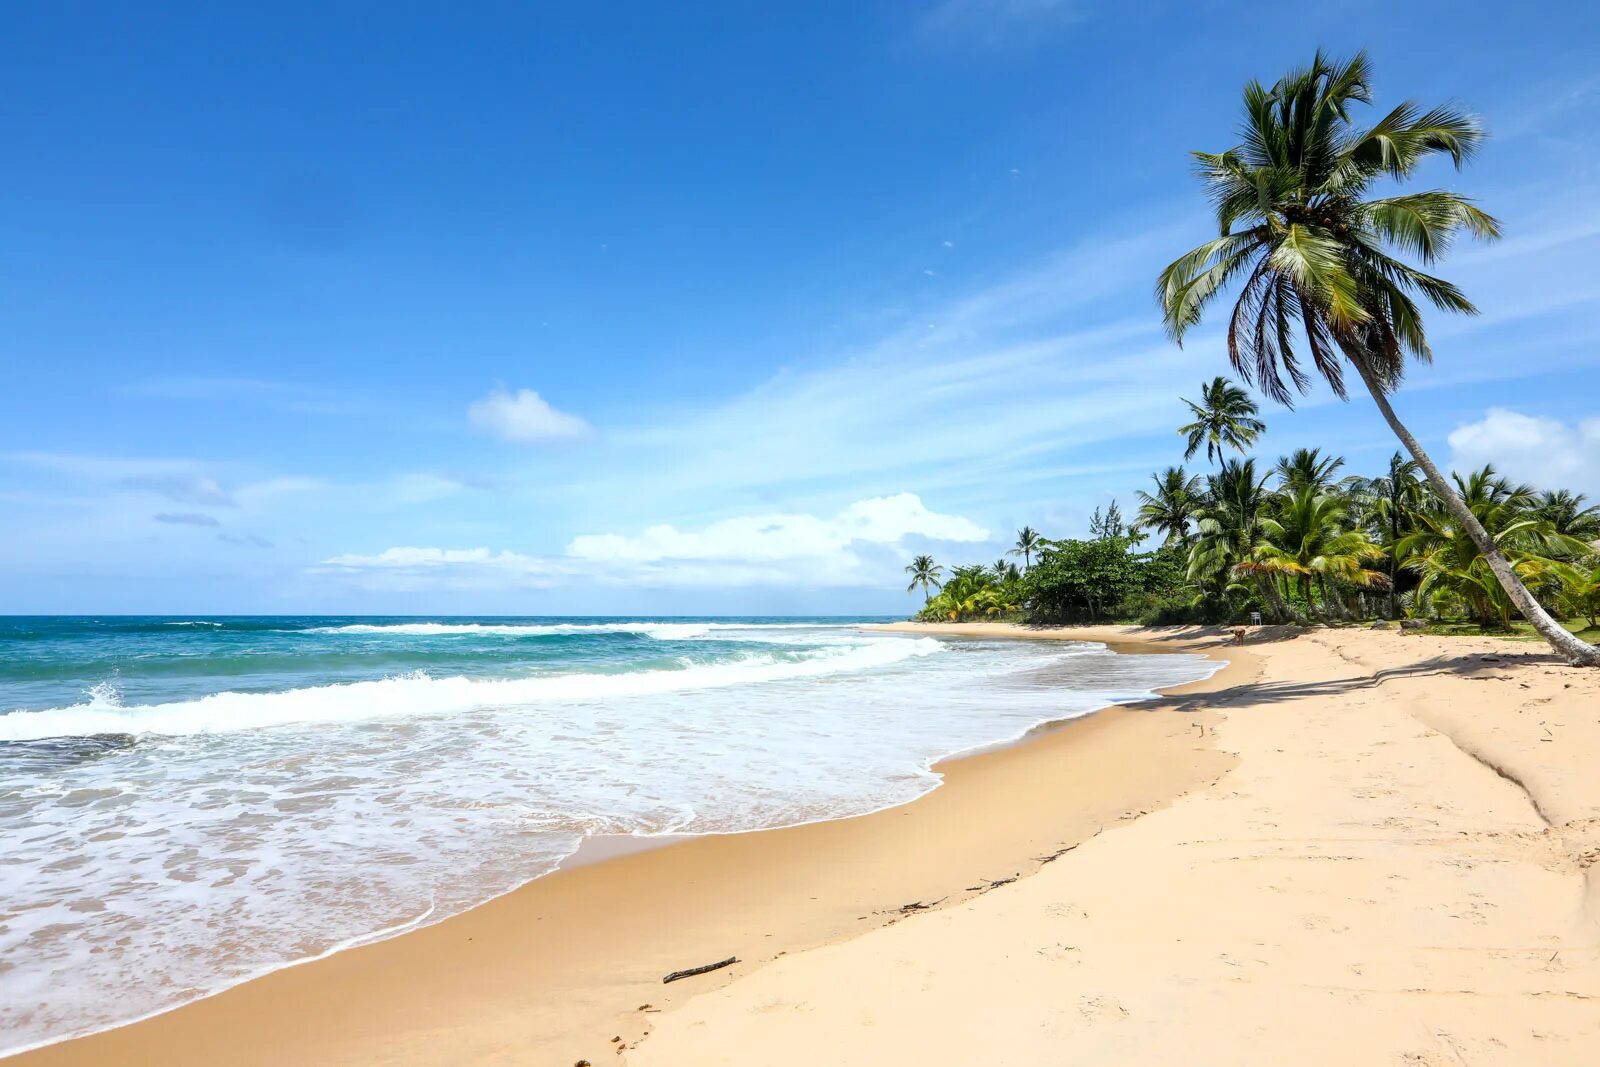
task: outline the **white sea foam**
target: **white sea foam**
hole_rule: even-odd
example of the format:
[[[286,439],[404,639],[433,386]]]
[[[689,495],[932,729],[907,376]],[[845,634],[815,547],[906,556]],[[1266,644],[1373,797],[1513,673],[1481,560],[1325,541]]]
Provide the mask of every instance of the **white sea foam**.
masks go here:
[[[346,625],[310,628],[299,632],[310,634],[350,634],[408,636],[490,635],[511,636],[582,635],[610,633],[634,633],[662,640],[682,640],[699,638],[718,631],[851,629],[853,624],[786,623],[685,623],[639,621],[608,623],[552,623],[532,624],[452,623],[431,622]]]
[[[113,684],[72,708],[0,714],[0,736],[21,740],[110,732],[140,735],[133,744],[86,745],[79,739],[1,745],[0,824],[0,957],[13,967],[0,971],[0,1053],[136,1018],[268,971],[448,916],[550,871],[591,833],[723,833],[854,815],[909,801],[939,784],[930,764],[944,756],[1016,737],[1038,725],[1204,675],[1211,665],[1187,656],[1120,656],[1088,644],[986,641],[952,643],[847,630],[801,633],[726,624],[759,645],[729,649],[674,668],[642,669],[671,660],[672,646],[638,645],[628,672],[487,678],[410,676],[262,693],[226,692],[195,700],[121,706]]]
[[[935,653],[943,646],[931,637],[915,640],[881,639],[798,652],[782,658],[776,654],[748,655],[733,661],[705,664],[686,663],[679,669],[615,673],[568,673],[516,678],[431,677],[422,671],[385,679],[263,693],[223,692],[190,701],[124,707],[115,688],[104,684],[92,688],[90,702],[74,706],[0,715],[0,742],[113,734],[180,736],[254,729],[298,723],[337,723],[379,718],[450,715],[483,709],[523,707],[561,701],[587,701],[812,677],[884,666],[907,658]]]

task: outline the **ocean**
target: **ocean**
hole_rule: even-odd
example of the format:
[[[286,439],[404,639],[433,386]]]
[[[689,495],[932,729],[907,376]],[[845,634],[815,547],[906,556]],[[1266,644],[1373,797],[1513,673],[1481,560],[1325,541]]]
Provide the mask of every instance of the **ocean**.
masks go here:
[[[137,617],[0,617],[0,1053],[150,1015],[272,970],[437,921],[550,872],[590,834],[730,833],[860,814],[910,801],[939,784],[929,767],[942,758],[1015,739],[1034,727],[1209,675],[1215,664],[1190,655],[1117,655],[1094,643],[935,638],[860,630],[865,619],[735,618],[513,618]]]

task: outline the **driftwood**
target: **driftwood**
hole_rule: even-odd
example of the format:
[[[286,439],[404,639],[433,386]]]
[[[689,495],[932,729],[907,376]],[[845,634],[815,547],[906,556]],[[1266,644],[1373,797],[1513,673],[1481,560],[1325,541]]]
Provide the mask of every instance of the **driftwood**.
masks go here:
[[[721,961],[687,969],[673,972],[663,978],[663,984],[670,983],[681,979],[695,976],[723,968],[740,962],[737,957],[731,957]]]

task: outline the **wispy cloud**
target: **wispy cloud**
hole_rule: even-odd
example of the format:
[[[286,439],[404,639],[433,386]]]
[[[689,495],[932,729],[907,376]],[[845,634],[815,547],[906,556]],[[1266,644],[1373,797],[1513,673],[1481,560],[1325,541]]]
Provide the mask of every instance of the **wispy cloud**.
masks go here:
[[[359,406],[354,398],[341,390],[299,383],[239,377],[177,376],[150,379],[129,384],[121,388],[128,395],[161,399],[212,402],[245,402],[281,411],[309,414],[345,414]]]
[[[1086,17],[1082,0],[940,0],[926,10],[916,22],[916,35],[924,42],[938,47],[991,48],[1024,45],[1037,41],[1044,34],[1072,25]]]
[[[222,524],[213,516],[202,513],[185,512],[187,513],[158,513],[151,517],[157,522],[165,524],[207,527],[218,527]]]

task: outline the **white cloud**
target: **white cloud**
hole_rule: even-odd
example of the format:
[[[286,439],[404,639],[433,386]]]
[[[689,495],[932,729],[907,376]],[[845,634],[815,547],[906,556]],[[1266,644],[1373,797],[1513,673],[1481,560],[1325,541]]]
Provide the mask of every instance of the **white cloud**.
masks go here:
[[[458,566],[484,566],[510,570],[535,571],[542,566],[537,558],[507,551],[493,552],[485,547],[466,549],[444,549],[432,547],[394,547],[373,555],[347,554],[338,555],[323,561],[328,566],[355,569],[404,569]]]
[[[585,434],[590,427],[582,418],[555,409],[534,390],[521,388],[514,393],[497,386],[489,395],[469,405],[468,418],[472,425],[508,441],[524,443],[574,438]]]
[[[579,536],[567,547],[568,556],[591,561],[653,563],[669,560],[740,561],[818,560],[848,553],[854,543],[891,545],[913,535],[933,540],[963,542],[983,541],[989,533],[966,518],[931,512],[915,494],[903,493],[893,496],[858,501],[829,519],[806,514],[771,514],[744,516],[715,522],[697,531],[682,531],[669,524],[654,526],[635,537],[613,534]]]
[[[322,566],[349,573],[387,575],[386,587],[397,588],[404,579],[414,587],[472,587],[484,584],[488,575],[530,584],[547,584],[566,577],[605,583],[679,587],[808,586],[855,586],[880,584],[885,574],[897,574],[913,543],[919,549],[931,542],[970,543],[987,540],[989,532],[967,518],[932,511],[913,493],[861,500],[828,517],[794,513],[754,514],[721,520],[689,531],[667,524],[650,527],[638,535],[598,534],[575,537],[562,556],[536,556],[485,548],[394,547],[372,555],[344,554],[325,559]]]
[[[1491,408],[1480,421],[1461,425],[1449,435],[1452,468],[1463,473],[1491,463],[1502,473],[1518,481],[1528,481],[1543,489],[1567,488],[1600,498],[1600,418],[1585,419],[1571,425],[1550,417],[1532,416],[1502,408]]]

